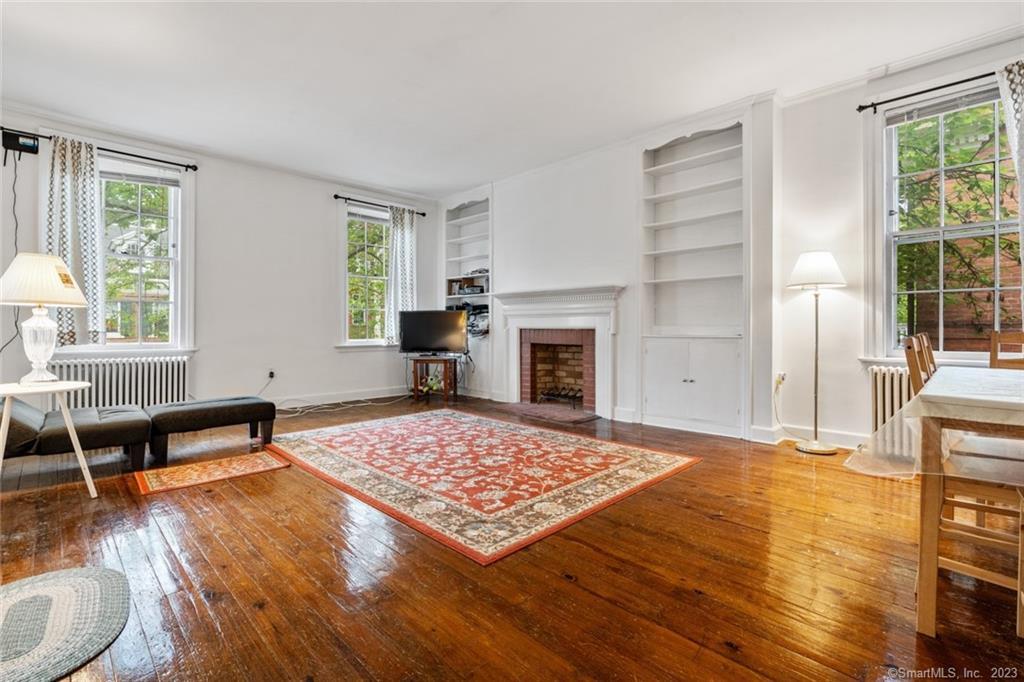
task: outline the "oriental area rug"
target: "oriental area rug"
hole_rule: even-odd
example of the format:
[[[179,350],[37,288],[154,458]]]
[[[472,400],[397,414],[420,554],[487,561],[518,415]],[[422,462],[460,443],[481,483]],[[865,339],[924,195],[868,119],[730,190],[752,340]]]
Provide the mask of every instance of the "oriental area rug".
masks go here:
[[[698,463],[699,459],[477,416],[453,410],[439,410],[417,414],[357,423],[282,435],[266,447],[314,475],[481,564],[490,564],[626,497]]]

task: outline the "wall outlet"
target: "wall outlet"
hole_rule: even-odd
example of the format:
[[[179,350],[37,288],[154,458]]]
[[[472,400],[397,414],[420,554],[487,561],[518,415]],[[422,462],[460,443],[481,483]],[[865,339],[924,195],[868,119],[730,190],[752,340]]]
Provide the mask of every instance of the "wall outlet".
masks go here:
[[[787,376],[787,372],[780,372],[776,374],[775,383],[775,389],[778,390],[785,383]]]

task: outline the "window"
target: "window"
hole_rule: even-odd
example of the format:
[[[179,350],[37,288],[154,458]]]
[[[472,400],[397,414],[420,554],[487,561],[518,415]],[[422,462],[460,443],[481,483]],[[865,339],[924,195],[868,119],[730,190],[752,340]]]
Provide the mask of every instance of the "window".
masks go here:
[[[181,267],[179,243],[182,198],[178,171],[110,158],[100,157],[102,217],[103,278],[105,333],[105,344],[146,346],[179,344]]]
[[[385,336],[386,285],[388,272],[389,213],[351,204],[348,208],[347,233],[347,307],[346,340],[354,342],[382,342]]]
[[[1019,188],[1010,157],[1003,114],[997,91],[990,89],[888,115],[886,122],[886,245],[888,256],[889,341],[896,349],[904,336],[926,331],[940,351],[987,351],[990,330],[1021,330],[1021,271],[1018,226]]]

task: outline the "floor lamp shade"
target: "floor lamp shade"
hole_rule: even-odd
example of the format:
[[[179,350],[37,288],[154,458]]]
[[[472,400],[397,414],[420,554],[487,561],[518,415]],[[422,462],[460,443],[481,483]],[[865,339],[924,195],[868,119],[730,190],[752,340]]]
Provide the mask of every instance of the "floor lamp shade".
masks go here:
[[[800,254],[788,281],[787,287],[792,288],[810,289],[817,288],[836,288],[845,286],[846,282],[833,255],[828,251],[809,251]]]
[[[30,253],[19,253],[0,279],[0,304],[18,306],[33,306],[33,315],[21,325],[24,349],[33,371],[21,378],[22,383],[54,381],[58,378],[45,368],[55,349],[58,328],[56,322],[50,318],[46,306],[65,307],[85,307],[88,302],[66,265],[59,257],[46,254]]]
[[[800,254],[787,283],[787,288],[806,289],[814,290],[814,374],[813,378],[814,396],[813,440],[803,440],[796,444],[797,450],[812,454],[834,454],[838,451],[835,446],[820,441],[818,431],[819,358],[819,315],[820,289],[844,287],[846,282],[833,255],[827,251],[810,251]]]

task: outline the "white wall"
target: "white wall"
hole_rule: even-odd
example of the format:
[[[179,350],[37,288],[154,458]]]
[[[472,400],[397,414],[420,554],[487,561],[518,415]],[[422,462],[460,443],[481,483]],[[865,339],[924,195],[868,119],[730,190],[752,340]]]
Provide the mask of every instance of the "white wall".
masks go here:
[[[822,291],[821,304],[820,424],[828,437],[852,445],[870,430],[870,403],[867,374],[858,359],[863,349],[863,230],[864,220],[861,116],[854,109],[863,99],[863,88],[856,88],[785,108],[782,117],[782,199],[778,261],[783,286],[800,252],[817,249],[832,250],[848,283],[848,288]],[[781,354],[777,371],[787,372],[787,379],[780,392],[780,415],[782,423],[803,436],[812,423],[813,295],[781,288],[778,325],[781,336]]]
[[[636,412],[638,335],[637,248],[638,161],[633,144],[621,144],[493,183],[493,240],[495,289],[498,293],[602,285],[627,285],[619,299],[618,332],[615,338],[616,366],[614,412],[617,419],[631,420]],[[494,346],[494,393],[499,400],[507,397],[504,337],[499,332],[491,335]],[[491,324],[496,331],[501,329],[500,309]]]
[[[268,369],[274,369],[277,377],[264,394],[273,399],[335,400],[394,394],[405,390],[404,364],[395,349],[335,350],[340,337],[341,311],[339,288],[341,205],[331,197],[334,192],[346,193],[338,183],[296,175],[250,164],[176,150],[164,150],[193,157],[200,168],[196,177],[196,352],[193,360],[192,391],[198,398],[255,393],[265,382]],[[436,306],[437,208],[433,201],[419,201],[420,208],[429,214],[417,222],[421,306]],[[38,158],[25,156],[20,167],[18,187],[19,242],[22,250],[36,250],[38,227]],[[2,236],[0,264],[4,269],[13,257],[13,224],[11,212],[13,165],[2,168]],[[0,379],[13,381],[25,370],[19,340],[0,356]],[[5,112],[4,125],[30,131],[42,124],[72,131],[75,127]],[[9,308],[0,309],[0,330],[6,339],[11,331]],[[118,137],[84,130],[97,138],[117,142]],[[358,195],[386,199],[382,194],[357,191]]]

